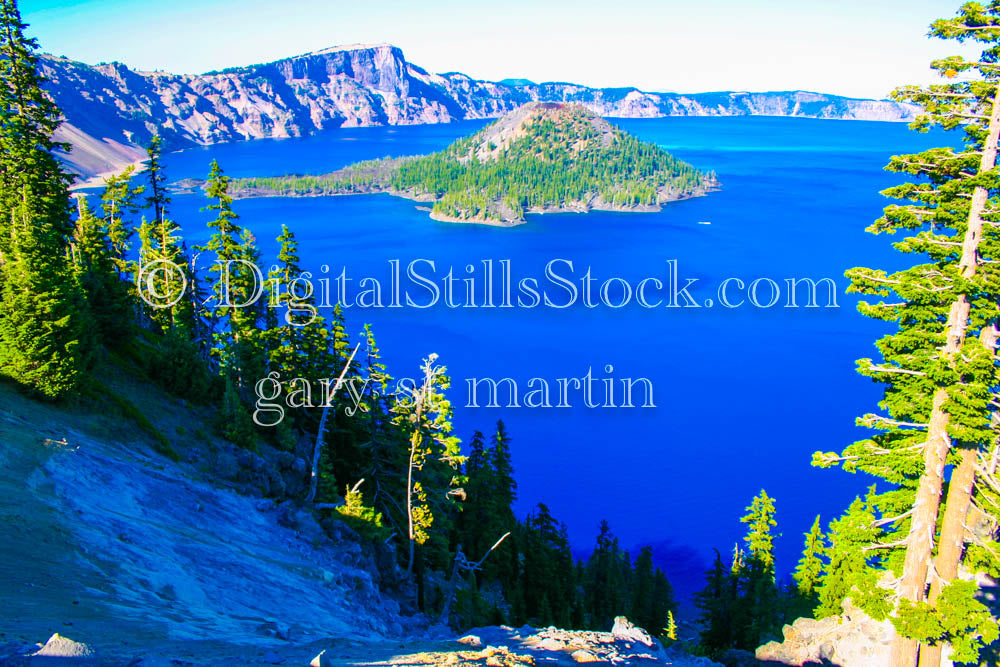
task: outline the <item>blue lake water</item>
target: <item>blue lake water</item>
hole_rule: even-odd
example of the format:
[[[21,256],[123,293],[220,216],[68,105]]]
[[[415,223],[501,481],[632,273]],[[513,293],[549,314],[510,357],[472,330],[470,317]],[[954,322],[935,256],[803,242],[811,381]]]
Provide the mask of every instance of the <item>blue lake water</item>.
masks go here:
[[[300,240],[304,266],[318,276],[322,263],[357,280],[370,275],[389,286],[391,261],[434,260],[438,280],[452,267],[464,279],[466,264],[477,266],[477,289],[482,290],[482,260],[510,260],[514,277],[541,277],[550,259],[572,260],[576,280],[590,267],[594,279],[667,277],[667,260],[677,260],[681,279],[698,278],[691,292],[703,304],[724,278],[770,278],[784,287],[786,278],[833,278],[840,308],[784,308],[786,293],[775,307],[625,308],[456,308],[346,309],[350,331],[372,322],[393,376],[415,376],[421,358],[436,351],[452,376],[456,431],[463,439],[503,418],[512,436],[521,515],[541,500],[568,526],[576,551],[589,550],[603,517],[629,549],[650,543],[682,596],[700,587],[714,547],[726,554],[743,535],[742,510],[762,487],[777,500],[780,537],[777,542],[778,569],[787,574],[798,558],[804,532],[818,513],[827,523],[872,481],[863,477],[809,467],[813,450],[837,450],[860,435],[853,418],[875,408],[879,388],[854,373],[854,359],[875,355],[873,343],[883,328],[857,314],[842,273],[852,266],[900,267],[887,239],[863,232],[887,201],[877,193],[899,179],[881,170],[890,155],[942,144],[942,138],[917,134],[898,124],[778,118],[669,118],[614,121],[626,130],[662,146],[701,169],[717,171],[723,188],[709,196],[668,205],[662,212],[532,215],[523,227],[501,228],[434,222],[412,202],[383,195],[333,198],[257,199],[236,202],[241,221],[254,232],[268,262],[272,260],[281,223],[289,224]],[[166,161],[170,178],[203,177],[215,157],[230,176],[325,172],[360,159],[430,152],[482,126],[482,121],[446,125],[342,130],[310,138],[223,145],[171,154]],[[572,390],[570,408],[467,408],[466,378],[546,378],[581,377],[590,367],[595,377],[647,378],[653,383],[656,408],[587,408]],[[203,196],[175,196],[172,210],[190,243],[206,238]],[[549,283],[550,298],[561,303],[567,292]],[[410,285],[415,301],[426,301],[426,291]]]

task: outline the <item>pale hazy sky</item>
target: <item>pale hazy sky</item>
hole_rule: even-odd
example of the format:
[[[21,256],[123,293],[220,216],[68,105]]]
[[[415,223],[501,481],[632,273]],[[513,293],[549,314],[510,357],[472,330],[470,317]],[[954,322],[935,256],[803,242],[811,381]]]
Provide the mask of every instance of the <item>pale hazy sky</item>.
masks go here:
[[[930,60],[970,49],[926,37],[928,24],[935,18],[952,15],[961,3],[936,0],[574,0],[509,0],[504,2],[388,0],[87,0],[21,0],[21,12],[44,51],[90,63],[117,60],[135,68],[193,73],[278,59],[335,45],[362,42],[390,42],[402,48],[407,60],[435,72],[461,71],[473,77],[493,80],[514,77],[543,81],[560,80],[594,86],[635,86],[647,91],[777,90],[802,89],[865,97],[883,97],[896,85],[931,81]]]

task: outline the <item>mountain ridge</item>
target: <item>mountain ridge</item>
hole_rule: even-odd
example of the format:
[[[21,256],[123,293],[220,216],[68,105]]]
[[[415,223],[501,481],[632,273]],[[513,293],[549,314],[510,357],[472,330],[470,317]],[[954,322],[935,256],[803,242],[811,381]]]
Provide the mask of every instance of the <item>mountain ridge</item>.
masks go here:
[[[644,92],[634,87],[596,88],[564,82],[533,83],[527,80],[484,81],[456,72],[438,75],[407,61],[401,49],[388,43],[331,47],[275,61],[198,74],[138,71],[116,62],[91,65],[47,54],[39,60],[48,90],[67,118],[56,137],[75,146],[65,160],[70,169],[84,178],[120,169],[144,157],[143,147],[154,133],[159,133],[171,149],[261,138],[299,137],[339,127],[423,124],[498,117],[530,101],[580,103],[603,117],[640,118],[686,115],[712,116],[763,115],[890,121],[908,120],[914,115],[911,106],[884,100],[866,100],[802,91],[757,92],[733,91],[688,94]]]

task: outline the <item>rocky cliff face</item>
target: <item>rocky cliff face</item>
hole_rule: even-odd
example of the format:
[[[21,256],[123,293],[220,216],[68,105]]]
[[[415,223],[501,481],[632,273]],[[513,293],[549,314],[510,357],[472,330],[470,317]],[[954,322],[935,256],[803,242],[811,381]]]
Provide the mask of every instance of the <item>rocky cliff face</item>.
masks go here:
[[[386,44],[337,47],[279,61],[196,75],[133,71],[119,63],[90,65],[46,55],[41,61],[48,88],[67,117],[59,138],[75,145],[67,161],[78,174],[89,176],[119,168],[143,156],[142,146],[157,131],[172,148],[260,138],[300,136],[331,128],[382,125],[433,123],[500,116],[529,101],[577,102],[606,117],[657,117],[669,115],[769,115],[872,120],[904,120],[912,117],[913,108],[893,102],[853,99],[799,91],[759,93],[729,92],[695,94],[650,93],[631,88],[596,89],[568,83],[494,82],[476,80],[459,73],[433,74],[407,61],[399,48]]]

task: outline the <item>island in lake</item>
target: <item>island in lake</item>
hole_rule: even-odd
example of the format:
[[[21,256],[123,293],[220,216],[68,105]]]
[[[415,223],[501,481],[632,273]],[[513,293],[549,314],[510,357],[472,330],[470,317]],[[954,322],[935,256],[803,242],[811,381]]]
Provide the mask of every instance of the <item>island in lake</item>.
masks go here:
[[[583,106],[575,104],[531,102],[510,113],[471,136],[459,139],[443,150],[429,155],[388,158],[360,162],[324,175],[295,175],[233,179],[233,196],[328,196],[354,194],[386,193],[431,204],[431,218],[444,221],[509,226],[523,223],[526,213],[559,212],[585,212],[591,210],[658,212],[664,203],[703,195],[719,186],[714,172],[703,173],[652,143],[642,141],[616,127]]]

